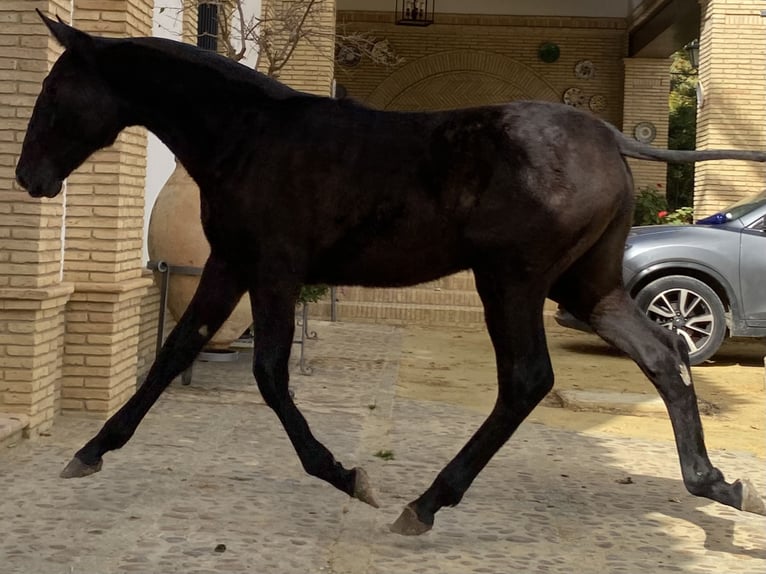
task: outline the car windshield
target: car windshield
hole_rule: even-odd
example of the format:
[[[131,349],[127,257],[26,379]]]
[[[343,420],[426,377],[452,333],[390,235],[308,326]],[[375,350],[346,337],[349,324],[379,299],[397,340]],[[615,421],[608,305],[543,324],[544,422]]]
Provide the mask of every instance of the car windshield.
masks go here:
[[[755,209],[766,204],[766,189],[760,193],[750,197],[745,198],[735,203],[728,208],[720,212],[725,216],[728,221],[740,218]]]

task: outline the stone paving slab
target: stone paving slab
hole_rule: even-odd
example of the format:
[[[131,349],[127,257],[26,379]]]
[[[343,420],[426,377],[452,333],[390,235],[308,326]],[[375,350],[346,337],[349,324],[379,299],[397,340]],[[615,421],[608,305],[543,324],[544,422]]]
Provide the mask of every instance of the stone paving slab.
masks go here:
[[[577,390],[573,389],[559,390],[554,389],[553,393],[558,397],[562,407],[572,410],[578,410],[598,412],[616,413],[630,415],[654,415],[665,416],[667,411],[664,403],[658,394],[649,395],[638,393],[620,392],[597,390]]]
[[[383,508],[375,510],[306,475],[273,413],[262,402],[250,374],[250,357],[243,355],[236,364],[198,364],[191,387],[174,384],[157,404],[126,448],[106,456],[103,472],[84,479],[64,481],[57,474],[75,450],[99,428],[97,421],[63,417],[50,435],[0,451],[0,574],[223,573],[436,573],[509,572],[594,573],[685,572],[761,573],[766,571],[766,520],[688,495],[682,487],[674,445],[553,429],[526,423],[481,474],[458,507],[439,512],[433,532],[417,538],[400,537],[387,531],[403,505],[418,496],[482,421],[482,416],[452,405],[403,399],[394,395],[402,336],[398,329],[385,326],[322,323],[315,326],[321,339],[309,343],[307,354],[315,375],[292,377],[297,400],[317,436],[348,466],[364,465],[378,489]],[[764,461],[746,453],[712,452],[715,463],[732,479],[747,475],[762,492],[766,491]],[[391,450],[395,459],[386,462],[373,455],[380,450]]]
[[[0,413],[0,446],[14,443],[21,439],[23,431],[29,424],[27,416],[20,414],[8,414]]]

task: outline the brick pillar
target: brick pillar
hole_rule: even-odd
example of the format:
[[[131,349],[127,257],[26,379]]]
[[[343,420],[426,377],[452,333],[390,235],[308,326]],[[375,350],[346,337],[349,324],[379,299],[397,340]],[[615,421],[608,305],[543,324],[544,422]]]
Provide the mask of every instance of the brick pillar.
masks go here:
[[[43,200],[32,198],[15,185],[15,168],[26,129],[41,83],[60,53],[60,49],[53,40],[35,12],[35,7],[52,14],[57,2],[0,2],[0,165],[0,265],[0,411],[15,414],[28,419],[27,434],[35,434],[50,427],[59,405],[64,333],[64,308],[72,289],[71,284],[61,283],[61,234],[63,197]]]
[[[643,122],[650,122],[656,127],[656,136],[651,145],[665,149],[668,144],[668,123],[669,119],[670,59],[628,58],[624,61],[624,102],[623,131],[632,138],[636,124]],[[664,193],[666,184],[667,168],[664,163],[643,161],[629,159],[628,162],[633,172],[636,191],[647,186],[658,189]]]
[[[114,145],[97,153],[69,178],[67,193],[64,277],[75,284],[75,290],[67,307],[67,327],[61,405],[63,412],[83,412],[100,418],[113,414],[135,390],[141,302],[152,280],[142,277],[142,247],[146,152],[146,131],[140,128],[129,128],[122,133]],[[152,0],[74,0],[74,25],[85,31],[101,35],[119,37],[152,34]]]
[[[699,75],[705,97],[697,115],[697,149],[728,148],[766,150],[766,19],[759,15],[766,6],[762,0],[702,0],[702,18]],[[699,216],[708,215],[747,195],[766,188],[766,165],[731,161],[698,163],[695,172],[695,213]]]
[[[313,33],[309,32],[309,38],[300,41],[286,65],[279,73],[278,80],[296,89],[314,94],[327,96],[331,94],[334,75],[335,33],[336,19],[335,0],[323,0],[317,4],[312,16],[307,21],[305,30],[317,30]],[[280,10],[287,10],[291,4],[295,4],[297,0],[262,0],[262,12],[265,18],[279,18]],[[285,37],[277,35],[274,40],[275,45],[284,45],[286,41]],[[258,70],[265,71],[266,64],[262,58]]]

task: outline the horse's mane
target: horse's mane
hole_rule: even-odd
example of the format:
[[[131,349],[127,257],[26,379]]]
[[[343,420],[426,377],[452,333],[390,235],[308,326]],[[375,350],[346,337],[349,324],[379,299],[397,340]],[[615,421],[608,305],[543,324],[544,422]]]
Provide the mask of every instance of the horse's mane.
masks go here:
[[[103,39],[112,49],[137,51],[136,57],[142,60],[154,58],[169,58],[197,69],[199,76],[211,74],[219,76],[228,83],[241,85],[257,89],[269,97],[277,99],[284,99],[297,96],[312,97],[312,95],[297,91],[255,70],[209,50],[204,50],[192,45],[161,38],[147,37],[123,39]]]

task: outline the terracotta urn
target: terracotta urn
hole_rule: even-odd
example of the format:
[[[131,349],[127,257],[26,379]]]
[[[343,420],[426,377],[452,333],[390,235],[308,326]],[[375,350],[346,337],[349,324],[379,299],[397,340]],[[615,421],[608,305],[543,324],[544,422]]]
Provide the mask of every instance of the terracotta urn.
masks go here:
[[[178,266],[202,268],[210,253],[210,248],[201,226],[199,188],[181,164],[177,163],[174,171],[159,194],[151,213],[148,234],[148,250],[150,259],[155,262],[163,261],[172,266]],[[245,331],[252,321],[249,299],[245,294],[229,318],[208,344],[210,350],[224,350]],[[168,288],[167,306],[172,317],[178,321],[190,302],[198,286],[199,276],[171,272]],[[155,270],[155,279],[159,285],[161,281],[160,273]]]

